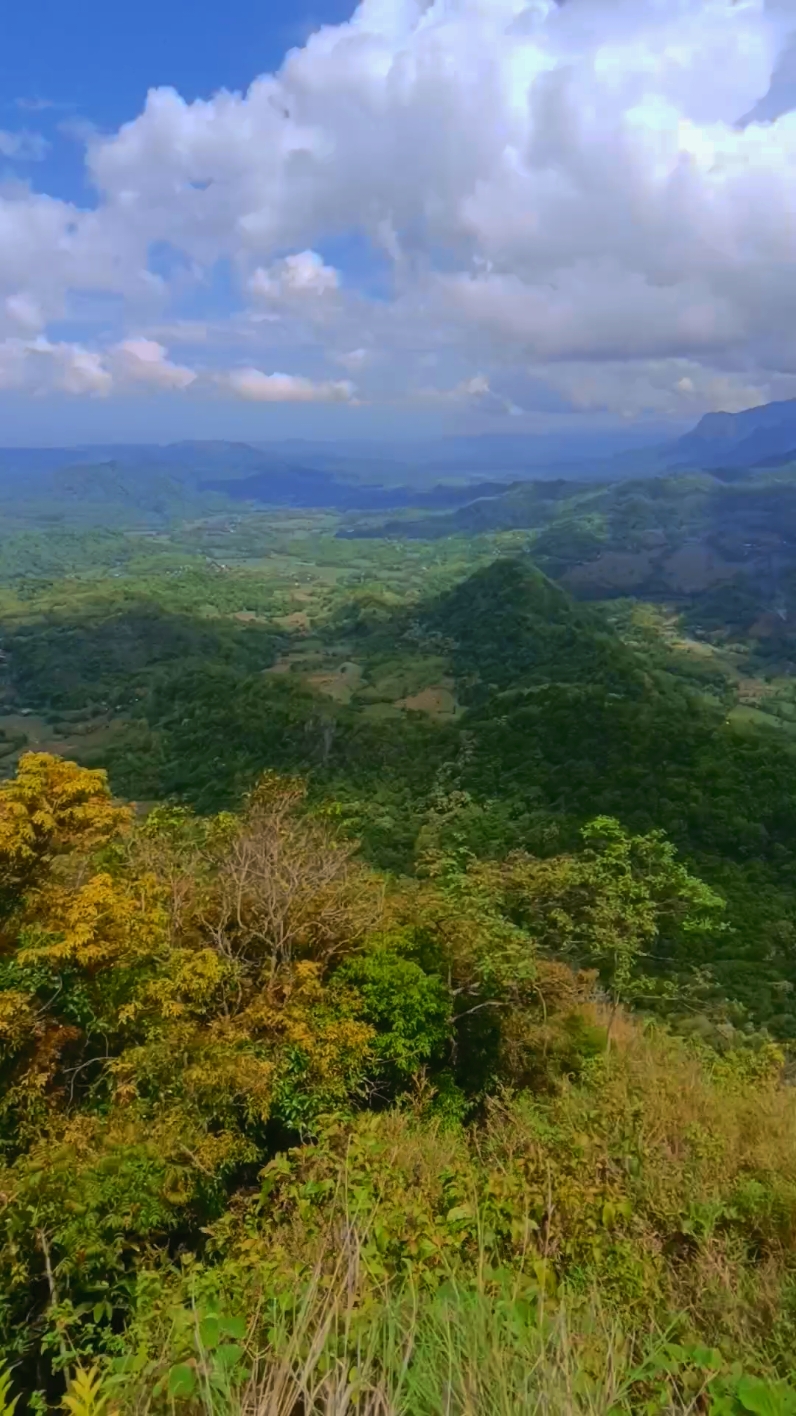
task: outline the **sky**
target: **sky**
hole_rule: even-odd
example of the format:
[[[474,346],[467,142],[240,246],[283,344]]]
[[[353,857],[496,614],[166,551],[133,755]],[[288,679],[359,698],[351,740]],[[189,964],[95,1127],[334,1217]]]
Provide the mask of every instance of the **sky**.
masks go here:
[[[138,0],[135,6],[108,5],[107,0],[10,0],[0,48],[0,445],[168,439],[178,437],[408,437],[440,432],[542,432],[688,425],[705,412],[796,396],[796,0],[361,0],[258,0]]]

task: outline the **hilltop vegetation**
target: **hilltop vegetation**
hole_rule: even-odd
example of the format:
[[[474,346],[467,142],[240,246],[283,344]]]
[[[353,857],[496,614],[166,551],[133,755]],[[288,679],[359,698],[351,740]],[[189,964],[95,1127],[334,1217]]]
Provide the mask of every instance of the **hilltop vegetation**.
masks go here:
[[[440,811],[445,840],[484,855],[530,846],[544,853],[572,843],[585,819],[601,813],[612,814],[637,831],[665,829],[702,875],[730,899],[736,923],[700,953],[693,942],[685,953],[658,959],[654,967],[675,975],[695,963],[703,969],[701,991],[731,1003],[737,1020],[769,1026],[780,1038],[796,1036],[796,964],[790,942],[796,927],[794,761],[790,748],[727,722],[726,711],[666,671],[657,659],[626,644],[598,612],[578,605],[525,561],[501,560],[441,596],[407,609],[378,605],[328,627],[340,663],[359,666],[347,702],[317,688],[312,667],[323,655],[296,660],[297,672],[261,674],[231,664],[177,667],[139,700],[138,718],[116,736],[105,757],[123,791],[150,800],[173,796],[205,811],[234,806],[264,766],[307,775],[318,800],[330,795],[345,802],[373,863],[396,871],[411,868],[429,811]],[[409,711],[373,700],[391,682],[393,694],[423,684],[450,684],[457,712]]]
[[[444,850],[431,832],[413,878],[382,878],[361,861],[331,809],[308,810],[299,783],[266,775],[238,814],[198,818],[181,809],[156,809],[142,823],[110,798],[102,775],[31,753],[0,792],[0,879],[4,944],[0,989],[3,1223],[0,1334],[14,1390],[54,1403],[65,1386],[126,1410],[241,1409],[247,1384],[281,1384],[293,1403],[313,1389],[356,1387],[367,1411],[436,1412],[447,1388],[453,1411],[491,1411],[490,1371],[498,1356],[505,1406],[536,1396],[558,1410],[685,1411],[696,1393],[713,1412],[761,1410],[749,1401],[792,1402],[795,1141],[793,1093],[781,1085],[782,1056],[765,1039],[725,1046],[723,1055],[629,1021],[621,1005],[649,993],[643,960],[659,940],[675,950],[715,932],[722,902],[685,868],[662,836],[631,837],[609,817],[588,824],[576,850],[543,858],[522,852],[492,862]],[[460,1323],[460,1367],[445,1377],[445,1344]]]

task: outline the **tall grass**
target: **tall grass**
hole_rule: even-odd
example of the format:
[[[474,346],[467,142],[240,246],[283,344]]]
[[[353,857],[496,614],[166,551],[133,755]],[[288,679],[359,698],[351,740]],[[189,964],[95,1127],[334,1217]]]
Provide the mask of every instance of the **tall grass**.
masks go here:
[[[592,1316],[592,1330],[572,1335],[564,1311],[559,1308],[543,1316],[507,1299],[499,1302],[482,1290],[467,1290],[452,1281],[432,1297],[412,1290],[386,1292],[364,1328],[343,1291],[315,1291],[293,1325],[271,1333],[271,1346],[257,1356],[251,1376],[242,1387],[206,1383],[196,1408],[209,1416],[429,1416],[515,1416],[519,1412],[545,1412],[548,1416],[595,1415],[620,1408],[629,1373],[627,1347],[596,1310]],[[137,1411],[154,1409],[150,1400],[135,1403]],[[584,1350],[591,1343],[590,1359],[584,1365]]]
[[[666,1334],[649,1334],[642,1354],[603,1309],[597,1294],[575,1312],[541,1292],[534,1298],[523,1297],[507,1277],[486,1269],[473,1281],[453,1275],[434,1291],[394,1281],[375,1291],[362,1282],[359,1236],[352,1228],[338,1244],[333,1270],[320,1261],[298,1306],[267,1305],[253,1317],[249,1375],[240,1381],[218,1379],[213,1373],[212,1353],[198,1349],[196,1367],[200,1378],[195,1400],[175,1408],[200,1416],[517,1416],[517,1412],[553,1416],[604,1416],[645,1409],[681,1413],[711,1409],[702,1403],[707,1374],[687,1394],[669,1393],[666,1406],[642,1406],[636,1399],[658,1354],[667,1350]],[[162,1385],[121,1392],[120,1410],[132,1416],[176,1410]]]

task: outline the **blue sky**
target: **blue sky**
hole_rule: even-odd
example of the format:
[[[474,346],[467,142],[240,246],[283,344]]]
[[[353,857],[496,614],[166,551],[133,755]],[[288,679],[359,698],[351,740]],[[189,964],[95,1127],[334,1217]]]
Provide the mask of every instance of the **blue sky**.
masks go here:
[[[109,133],[140,114],[149,88],[174,86],[186,99],[209,98],[221,88],[243,91],[262,71],[279,68],[287,49],[305,42],[309,33],[323,23],[337,24],[351,17],[353,0],[318,0],[311,8],[286,0],[226,0],[223,5],[205,0],[136,0],[135,4],[112,4],[105,0],[29,0],[23,5],[8,5],[3,17],[0,74],[4,130],[41,132],[53,145],[47,160],[28,165],[25,174],[38,190],[83,203],[95,198],[86,180],[79,135],[84,124]]]
[[[796,203],[791,175],[796,157],[796,0],[532,0],[316,0],[312,9],[282,1],[147,0],[123,7],[101,0],[30,0],[4,14],[0,64],[0,444],[210,436],[422,437],[433,431],[570,431],[687,424],[706,411],[796,395]]]

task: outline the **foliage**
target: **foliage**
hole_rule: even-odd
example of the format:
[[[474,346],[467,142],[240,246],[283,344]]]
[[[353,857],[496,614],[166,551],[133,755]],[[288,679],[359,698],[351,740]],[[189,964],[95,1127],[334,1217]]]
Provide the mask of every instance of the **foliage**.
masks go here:
[[[0,1338],[23,1381],[55,1396],[66,1381],[66,1409],[109,1412],[123,1397],[107,1385],[134,1355],[156,1402],[230,1397],[255,1370],[238,1334],[241,1313],[267,1324],[269,1304],[298,1301],[343,1218],[359,1256],[358,1292],[368,1314],[383,1283],[442,1293],[449,1278],[465,1288],[488,1271],[491,1303],[505,1278],[537,1306],[545,1294],[575,1307],[597,1287],[618,1323],[637,1323],[641,1348],[662,1317],[733,1354],[754,1353],[762,1372],[784,1373],[795,1333],[796,1123],[791,1092],[779,1084],[783,1057],[765,1041],[720,1055],[630,1023],[618,1005],[634,998],[656,1002],[645,971],[650,953],[679,954],[722,925],[721,900],[689,872],[661,833],[634,836],[606,817],[589,824],[575,852],[485,859],[442,843],[454,804],[441,801],[415,879],[388,880],[364,864],[343,828],[346,812],[311,807],[300,779],[263,775],[239,815],[198,816],[164,805],[138,820],[111,799],[103,774],[31,753],[0,791],[0,856],[7,901],[0,972],[0,1096],[3,1124]],[[201,1316],[180,1327],[164,1317],[200,1303]]]
[[[125,604],[116,612],[91,615],[76,623],[53,614],[47,622],[22,625],[6,636],[5,648],[14,666],[15,690],[23,700],[62,710],[84,709],[92,703],[116,708],[133,705],[169,665],[212,662],[244,668],[267,668],[275,658],[276,637],[259,626],[208,623],[185,613],[167,612],[150,604]]]

